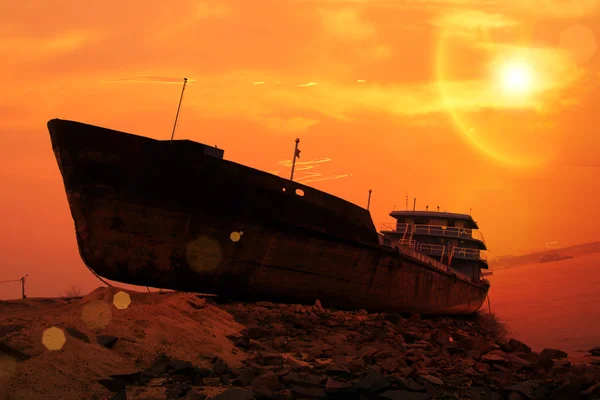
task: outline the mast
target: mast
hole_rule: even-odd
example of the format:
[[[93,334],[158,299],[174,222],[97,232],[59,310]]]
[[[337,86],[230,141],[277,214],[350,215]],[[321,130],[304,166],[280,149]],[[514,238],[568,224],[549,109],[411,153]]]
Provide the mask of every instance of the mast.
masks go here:
[[[170,141],[171,143],[173,140],[177,124],[181,106],[185,89],[187,82],[188,78],[184,78],[184,82],[182,90],[178,107],[175,120],[171,138]]]
[[[293,160],[292,164],[290,180],[293,181],[293,177],[295,168],[296,158],[299,158],[300,156],[300,151],[298,148],[299,143],[300,139],[298,138],[296,138],[295,143],[295,147]]]

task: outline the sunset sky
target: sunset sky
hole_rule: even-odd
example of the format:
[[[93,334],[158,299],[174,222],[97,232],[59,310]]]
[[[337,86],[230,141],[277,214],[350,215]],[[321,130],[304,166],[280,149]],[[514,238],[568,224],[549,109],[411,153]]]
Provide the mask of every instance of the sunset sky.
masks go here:
[[[225,158],[288,178],[295,139],[300,138],[301,157],[294,176],[300,181],[365,207],[372,188],[371,212],[376,226],[392,221],[388,214],[417,200],[417,207],[469,213],[478,221],[490,249],[489,257],[538,249],[551,240],[564,245],[600,240],[599,191],[600,153],[600,0],[326,0],[144,1],[0,0],[0,218],[1,222],[0,282],[29,274],[27,286],[30,296],[60,295],[71,283],[87,291],[100,285],[81,262],[62,181],[45,124],[51,118],[70,119],[161,139],[169,139],[184,77],[189,79],[176,136],[225,148]],[[0,298],[20,297],[19,284],[1,284]]]

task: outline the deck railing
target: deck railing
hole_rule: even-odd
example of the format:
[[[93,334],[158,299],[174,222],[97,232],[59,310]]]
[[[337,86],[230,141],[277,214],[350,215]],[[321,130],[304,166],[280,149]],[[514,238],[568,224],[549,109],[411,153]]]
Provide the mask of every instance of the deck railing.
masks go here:
[[[424,245],[412,240],[397,240],[398,247],[403,253],[411,257],[427,264],[442,271],[455,274],[458,278],[465,281],[474,282],[475,280],[464,274],[424,254],[423,247],[430,248],[427,246],[437,246],[435,245]]]
[[[448,253],[447,249],[444,245],[428,244],[420,243],[414,240],[404,239],[400,239],[396,242],[399,244],[429,256],[442,257]],[[487,261],[487,256],[478,249],[457,247],[454,247],[452,251],[452,257],[464,259]]]
[[[465,238],[478,240],[485,243],[484,237],[479,231],[471,229],[456,227],[452,227],[436,225],[416,224],[396,223],[398,224],[390,223],[385,223],[381,225],[381,231],[390,231],[411,234],[424,234],[448,237]]]
[[[405,254],[411,257],[443,271],[455,274],[459,278],[465,281],[483,284],[487,282],[481,275],[477,278],[468,276],[425,254],[428,250],[439,251],[443,254],[445,250],[444,246],[436,245],[421,244],[417,241],[405,239],[401,239],[399,240],[390,242],[393,248],[397,248]]]
[[[478,249],[468,248],[454,247],[452,251],[452,256],[454,257],[466,259],[471,259],[476,260],[487,261],[487,256]]]

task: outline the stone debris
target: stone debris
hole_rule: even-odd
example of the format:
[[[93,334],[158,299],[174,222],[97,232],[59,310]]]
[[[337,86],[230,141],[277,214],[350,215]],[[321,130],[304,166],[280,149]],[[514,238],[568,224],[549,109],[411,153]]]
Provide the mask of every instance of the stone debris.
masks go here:
[[[115,393],[114,399],[149,399],[219,400],[354,399],[358,400],[379,399],[550,399],[555,400],[600,399],[600,366],[594,365],[600,354],[600,346],[590,350],[590,362],[574,366],[568,361],[566,353],[557,349],[545,349],[538,354],[517,339],[505,340],[489,318],[426,318],[416,314],[406,316],[391,314],[326,310],[318,300],[314,306],[276,304],[265,302],[254,303],[229,303],[218,306],[233,315],[237,321],[245,326],[239,334],[226,336],[246,358],[241,367],[234,368],[218,357],[214,357],[209,368],[162,356],[149,368],[132,374],[111,376],[98,382]],[[98,342],[109,349],[117,338],[97,338]],[[86,340],[75,332],[69,332],[74,336]],[[154,395],[146,394],[152,388]],[[189,349],[201,353],[202,349]]]

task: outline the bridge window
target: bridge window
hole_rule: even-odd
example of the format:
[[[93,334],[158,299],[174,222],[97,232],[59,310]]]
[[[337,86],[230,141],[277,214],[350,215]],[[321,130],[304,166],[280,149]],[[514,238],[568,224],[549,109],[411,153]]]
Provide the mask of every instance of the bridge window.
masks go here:
[[[296,195],[300,196],[304,196],[304,191],[301,189],[296,189],[296,192],[295,190]]]

